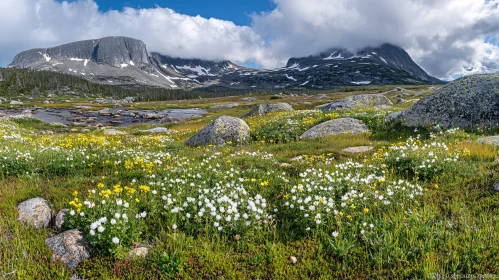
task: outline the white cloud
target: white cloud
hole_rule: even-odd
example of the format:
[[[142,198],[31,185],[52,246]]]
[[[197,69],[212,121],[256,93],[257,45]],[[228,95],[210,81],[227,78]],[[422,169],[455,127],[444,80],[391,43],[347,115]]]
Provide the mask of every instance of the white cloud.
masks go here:
[[[96,3],[92,0],[81,0],[73,2],[58,2],[54,0],[0,0],[0,61],[4,63],[10,62],[14,55],[22,50],[38,47],[49,47],[73,41],[100,38],[106,36],[127,36],[143,40],[147,45],[149,51],[158,51],[165,54],[183,57],[195,57],[207,59],[230,59],[237,62],[242,62],[251,60],[256,62],[270,60],[265,55],[264,41],[249,26],[238,26],[231,22],[212,18],[208,19],[198,16],[194,17],[180,14],[168,8],[136,9],[126,8],[121,11],[112,10],[105,13],[100,12]]]
[[[252,15],[253,26],[238,26],[229,21],[184,15],[167,8],[136,9],[128,8],[118,11],[100,12],[94,0],[79,0],[72,2],[59,2],[55,0],[0,0],[0,63],[7,64],[18,51],[38,47],[48,47],[77,40],[91,39],[114,35],[128,36],[143,40],[150,50],[174,56],[210,59],[229,59],[238,63],[249,61],[268,67],[282,66],[289,57],[307,55],[325,50],[332,47],[345,47],[351,49],[388,42],[404,47],[421,66],[430,73],[441,78],[447,78],[456,73],[473,73],[498,71],[499,46],[484,42],[485,35],[499,38],[499,0],[378,0],[374,1],[358,0],[273,0],[277,6],[273,11]]]
[[[272,38],[269,50],[283,61],[288,56],[300,56],[321,51],[331,47],[343,47],[355,49],[370,45],[378,45],[384,42],[392,43],[404,47],[421,66],[432,74],[442,78],[448,78],[455,73],[465,73],[463,66],[472,66],[482,72],[497,71],[499,67],[489,68],[497,58],[498,47],[484,42],[485,35],[494,36],[499,39],[499,19],[498,0],[378,0],[374,1],[358,0],[274,0],[278,6],[273,11],[253,16],[253,28],[258,34]]]

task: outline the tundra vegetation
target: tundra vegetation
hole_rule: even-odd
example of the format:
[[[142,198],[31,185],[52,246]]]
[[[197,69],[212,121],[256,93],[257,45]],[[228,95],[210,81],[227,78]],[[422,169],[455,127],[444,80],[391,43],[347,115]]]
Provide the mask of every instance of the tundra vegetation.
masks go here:
[[[210,120],[193,120],[165,125],[170,131],[157,134],[136,133],[148,125],[118,128],[128,134],[108,135],[97,129],[86,131],[48,124],[32,119],[0,120],[0,279],[68,279],[74,274],[83,279],[242,279],[366,279],[420,279],[430,277],[431,273],[499,274],[498,214],[499,196],[492,187],[498,178],[495,146],[477,144],[478,133],[458,130],[407,128],[385,120],[387,114],[409,105],[405,104],[388,109],[367,108],[326,112],[311,109],[313,104],[291,112],[277,112],[245,119],[250,129],[250,141],[242,144],[228,142],[222,146],[192,147],[184,143]],[[62,230],[79,229],[95,250],[91,258],[84,260],[73,271],[56,259],[43,241],[57,230],[51,228],[34,229],[17,222],[19,203],[34,197],[45,197],[55,211],[68,208]],[[345,134],[310,140],[300,140],[301,134],[319,123],[345,117],[360,119],[371,132],[355,135]],[[251,109],[237,106],[213,112],[208,116],[230,115],[240,117]],[[140,244],[149,248],[149,254],[142,258],[128,258],[128,251]],[[372,150],[362,154],[346,153],[343,149],[357,146],[374,146]],[[235,102],[232,98],[198,101],[203,104]],[[135,106],[169,106],[162,103],[140,103]],[[268,96],[257,98],[270,102]],[[179,101],[180,106],[192,106]]]

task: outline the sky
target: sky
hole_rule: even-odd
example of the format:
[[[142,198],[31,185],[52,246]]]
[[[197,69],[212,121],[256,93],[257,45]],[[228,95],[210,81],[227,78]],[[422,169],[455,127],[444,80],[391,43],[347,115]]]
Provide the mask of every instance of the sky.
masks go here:
[[[403,47],[419,65],[431,75],[447,80],[470,74],[499,72],[499,0],[286,0],[105,0],[0,0],[0,66],[6,66],[18,52],[32,48],[50,47],[74,41],[99,38],[107,36],[127,36],[139,39],[145,42],[150,52],[155,51],[175,57],[217,60],[230,60],[238,64],[267,68],[283,67],[290,57],[306,56],[337,47],[347,48],[352,51],[368,46],[377,46],[383,43],[390,43]]]

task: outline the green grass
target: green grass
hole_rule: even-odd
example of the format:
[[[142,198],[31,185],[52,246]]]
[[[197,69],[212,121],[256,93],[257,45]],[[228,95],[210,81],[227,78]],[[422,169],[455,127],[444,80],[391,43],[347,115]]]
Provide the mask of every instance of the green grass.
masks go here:
[[[172,125],[179,133],[158,136],[136,135],[134,131],[151,127],[144,125],[126,128],[128,136],[105,137],[98,132],[82,135],[70,134],[62,128],[57,136],[39,136],[38,131],[51,129],[49,125],[37,121],[21,120],[0,123],[1,139],[0,164],[13,164],[8,175],[4,166],[0,168],[0,279],[68,279],[74,273],[85,279],[339,279],[429,279],[432,273],[499,275],[498,215],[499,195],[490,188],[499,178],[495,147],[475,144],[476,135],[460,132],[441,135],[431,139],[429,131],[406,129],[381,122],[377,111],[368,110],[340,113],[355,114],[372,127],[370,135],[344,135],[315,140],[300,141],[292,138],[311,124],[308,119],[294,116],[297,122],[291,127],[296,135],[283,142],[254,140],[248,145],[204,148],[194,148],[183,145],[184,140],[209,120],[191,120]],[[126,248],[118,249],[113,253],[103,252],[83,262],[73,271],[66,269],[63,264],[52,260],[52,254],[43,241],[55,231],[51,229],[34,230],[17,223],[17,204],[32,197],[45,197],[56,211],[68,207],[75,191],[83,198],[101,182],[112,189],[112,185],[130,186],[133,179],[137,180],[136,186],[160,179],[151,178],[192,178],[187,175],[200,173],[203,179],[190,179],[196,187],[180,186],[185,193],[171,192],[179,198],[196,195],[202,183],[231,182],[229,172],[249,179],[244,184],[249,192],[265,197],[271,209],[279,208],[275,222],[267,227],[244,228],[218,232],[211,226],[183,220],[181,215],[154,214],[154,207],[160,206],[149,193],[140,194],[148,199],[136,204],[151,213],[145,221],[147,226],[137,240],[152,246],[148,258],[132,260],[121,257]],[[371,165],[375,173],[384,170],[387,183],[403,180],[423,187],[423,195],[412,199],[393,200],[392,204],[375,206],[356,201],[356,210],[346,209],[344,218],[324,217],[324,223],[307,231],[301,225],[307,221],[285,207],[286,195],[305,178],[320,181],[311,170],[335,171],[338,164],[347,164],[350,160]],[[414,174],[427,152],[409,154],[410,169],[396,169],[400,165],[389,160],[400,155],[390,149],[420,134],[421,145],[435,141],[445,143],[450,151],[463,153],[457,162],[436,161],[440,172],[424,178]],[[352,155],[341,152],[345,147],[374,145],[374,152],[361,155]],[[267,138],[278,140],[280,134],[271,133],[260,126],[252,125],[252,133],[266,134]],[[32,160],[7,161],[17,155],[14,149],[31,152]],[[162,152],[169,153],[173,158],[161,157],[162,163],[149,165],[136,159],[157,159]],[[201,161],[215,155],[209,162],[213,166],[218,164],[220,172],[211,172]],[[242,115],[242,108],[212,113],[214,118],[219,114]],[[352,174],[369,175],[371,168],[353,169]],[[373,224],[373,230],[367,226],[365,236],[359,233],[363,221]],[[59,147],[60,151],[47,153],[41,147]],[[383,192],[388,185],[379,182],[375,187]],[[442,152],[441,159],[451,155],[432,147],[435,153]],[[84,148],[90,159],[77,155]],[[126,168],[126,160],[132,160],[133,168]],[[304,156],[302,161],[290,161],[297,156]],[[361,214],[363,207],[369,207],[368,214]],[[290,256],[297,257],[297,264],[291,263]],[[331,235],[332,230],[340,232],[337,238]],[[349,212],[353,216],[353,223],[346,218]],[[115,151],[131,151],[125,156]],[[75,157],[70,164],[65,160],[70,156]],[[172,230],[172,223],[178,224],[178,230]],[[272,154],[273,158],[263,158],[266,153]],[[283,127],[276,119],[276,128]],[[246,154],[260,152],[256,157]],[[270,115],[261,120],[271,120]]]

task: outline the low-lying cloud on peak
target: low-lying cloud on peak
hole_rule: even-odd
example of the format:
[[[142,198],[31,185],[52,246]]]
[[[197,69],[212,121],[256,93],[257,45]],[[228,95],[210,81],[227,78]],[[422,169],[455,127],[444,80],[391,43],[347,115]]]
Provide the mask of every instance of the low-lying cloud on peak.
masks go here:
[[[375,1],[355,0],[274,0],[276,6],[274,10],[252,15],[252,26],[238,26],[229,21],[218,19],[184,15],[167,8],[160,7],[145,9],[126,8],[120,11],[100,12],[94,0],[79,0],[72,2],[60,2],[53,0],[1,0],[0,6],[0,64],[9,63],[15,54],[23,50],[39,47],[49,47],[73,41],[98,38],[108,36],[127,36],[143,40],[150,50],[173,56],[217,60],[228,59],[240,64],[249,62],[267,68],[283,66],[290,57],[303,56],[320,52],[333,47],[341,47],[353,50],[368,46],[376,46],[386,42],[398,45],[406,49],[416,62],[431,74],[447,80],[454,74],[467,74],[499,71],[497,38],[499,38],[499,0],[379,0]]]

